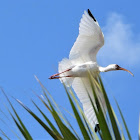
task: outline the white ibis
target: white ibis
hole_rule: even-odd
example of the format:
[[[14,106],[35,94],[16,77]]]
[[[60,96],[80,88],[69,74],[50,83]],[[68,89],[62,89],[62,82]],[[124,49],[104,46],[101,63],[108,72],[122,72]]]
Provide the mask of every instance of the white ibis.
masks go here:
[[[89,69],[96,77],[101,72],[105,72],[119,70],[123,70],[128,72],[132,75],[133,75],[131,72],[126,69],[120,67],[119,65],[115,64],[111,64],[106,67],[102,67],[97,64],[96,59],[96,55],[99,50],[104,44],[104,36],[99,25],[97,21],[92,14],[89,9],[85,11],[81,19],[79,27],[79,34],[71,50],[69,55],[69,59],[65,58],[59,63],[59,73],[53,75],[48,79],[60,79],[62,83],[63,82],[64,82],[66,86],[72,86],[77,95],[77,96],[82,104],[84,112],[88,120],[92,126],[96,128],[97,125],[98,127],[98,121],[90,101],[89,97],[87,93],[87,90],[93,101],[95,103],[94,99],[87,73],[88,73]],[[104,99],[102,103],[104,104]],[[101,97],[102,99],[102,94]]]

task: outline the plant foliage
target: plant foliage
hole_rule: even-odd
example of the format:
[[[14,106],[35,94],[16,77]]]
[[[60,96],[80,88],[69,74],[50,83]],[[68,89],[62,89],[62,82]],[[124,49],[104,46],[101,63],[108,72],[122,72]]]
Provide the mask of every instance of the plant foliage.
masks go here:
[[[119,111],[124,127],[124,131],[122,131],[122,128],[109,101],[107,94],[103,85],[103,83],[100,77],[96,79],[90,75],[89,76],[89,77],[93,93],[93,95],[96,101],[96,105],[94,104],[89,96],[91,102],[94,109],[100,126],[100,130],[99,131],[98,129],[97,134],[94,129],[88,121],[84,114],[80,105],[77,98],[71,88],[67,88],[64,84],[64,87],[74,114],[74,119],[76,119],[78,127],[81,132],[82,133],[78,134],[79,131],[75,130],[73,126],[76,124],[71,124],[62,112],[57,104],[51,95],[43,85],[36,76],[37,80],[41,86],[44,96],[39,96],[39,99],[43,104],[49,111],[56,123],[57,124],[53,124],[53,123],[41,109],[32,99],[32,102],[36,108],[44,118],[45,121],[41,120],[41,118],[35,114],[32,110],[19,100],[15,99],[37,122],[38,123],[43,127],[47,134],[48,133],[53,139],[60,140],[84,140],[90,140],[94,139],[99,140],[113,140],[111,139],[120,140],[128,139],[130,140],[132,139],[126,123],[121,110],[116,100],[115,101]],[[24,138],[28,140],[32,140],[32,133],[31,135],[23,122],[20,117],[20,114],[17,113],[14,107],[9,99],[2,89],[2,91],[5,96],[11,107],[12,111],[8,108],[7,109],[15,124],[21,133]],[[106,114],[104,114],[104,110],[102,109],[100,101],[98,97],[98,90],[96,89],[100,89],[101,92],[102,90],[103,95],[106,105]],[[0,132],[6,139],[10,139],[5,133],[4,131],[0,129]],[[21,139],[20,138],[17,133],[16,135],[17,139]],[[139,136],[140,134],[140,129],[139,131]],[[123,137],[126,136],[127,138]],[[1,136],[0,139],[2,139]],[[98,105],[98,110],[97,108]]]

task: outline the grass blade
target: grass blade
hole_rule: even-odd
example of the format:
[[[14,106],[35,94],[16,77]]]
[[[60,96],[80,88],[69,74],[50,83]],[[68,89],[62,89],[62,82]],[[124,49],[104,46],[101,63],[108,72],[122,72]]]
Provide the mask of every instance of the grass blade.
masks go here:
[[[7,138],[9,140],[11,139],[0,129],[1,132],[3,136]],[[0,139],[1,140],[2,140],[1,136]]]
[[[62,122],[58,114],[53,107],[49,99],[48,101],[50,106],[52,110],[52,112],[51,112],[59,128],[61,132],[64,137],[64,139],[71,140],[76,140],[77,139],[74,135],[70,130],[70,128],[69,130],[63,122]]]
[[[62,138],[60,134],[55,127],[48,118],[40,109],[32,100],[33,103],[39,111],[43,116],[51,128],[55,133],[58,137]]]
[[[91,85],[92,90],[94,98],[96,102],[96,108],[89,94],[88,92],[88,95],[89,97],[92,105],[94,109],[96,116],[99,122],[100,128],[102,133],[101,138],[111,140],[112,139],[110,133],[109,129],[104,116],[103,111],[101,107],[101,105],[97,95],[98,93],[97,94],[98,90],[97,92],[96,87],[94,83],[91,79],[90,76],[89,78]]]
[[[117,140],[120,140],[121,138],[117,124],[115,120],[115,118],[112,111],[111,106],[109,101],[105,90],[101,79],[99,76],[99,80],[101,87],[103,93],[107,108],[110,118],[111,122],[115,137]]]
[[[3,89],[2,90],[1,88],[2,92],[6,98],[9,103],[11,107],[14,112],[14,113],[16,116],[20,124],[24,131],[26,136],[28,139],[28,140],[32,140],[32,138],[30,134],[25,126],[17,113],[9,99]]]
[[[86,120],[86,119],[82,113],[82,116],[83,118],[88,131],[92,139],[94,139],[94,137],[90,128]]]
[[[117,101],[116,100],[115,98],[114,98],[118,108],[120,114],[124,125],[128,136],[129,140],[133,140],[132,139],[130,134],[126,123],[122,113]]]
[[[17,101],[26,111],[32,115],[34,119],[36,119],[43,128],[55,139],[58,140],[62,139],[56,135],[55,132],[50,129],[41,119],[37,116],[27,107],[21,102],[18,100]]]
[[[81,121],[81,117],[80,117],[78,112],[69,94],[65,86],[65,90],[69,99],[71,105],[75,115],[77,121],[79,125],[81,131],[83,135],[84,139],[89,140],[90,140],[89,134],[88,133],[86,129],[85,128],[85,124],[84,126],[82,119]]]
[[[88,121],[88,120],[85,115],[80,105],[79,104],[79,103],[75,95],[72,91],[72,89],[69,89],[69,92],[76,105],[78,109],[78,110],[83,117],[84,115],[84,119],[85,117],[87,124],[88,122],[88,126],[89,126],[91,130],[94,135],[94,137],[96,140],[100,140],[99,139],[93,128],[89,122]],[[65,89],[65,84],[64,87]]]

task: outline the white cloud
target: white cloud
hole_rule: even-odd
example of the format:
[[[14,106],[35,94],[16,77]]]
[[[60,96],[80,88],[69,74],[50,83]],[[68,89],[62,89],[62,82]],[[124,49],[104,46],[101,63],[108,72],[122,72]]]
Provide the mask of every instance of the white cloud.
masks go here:
[[[105,43],[104,47],[100,50],[98,57],[102,65],[106,65],[110,63],[114,63],[121,64],[126,65],[124,64],[131,65],[136,65],[139,61],[140,63],[140,39],[138,34],[135,34],[133,30],[132,31],[132,27],[130,24],[124,23],[124,21],[123,16],[120,15],[116,13],[112,13],[107,20],[106,25],[103,29],[103,31],[105,38]]]

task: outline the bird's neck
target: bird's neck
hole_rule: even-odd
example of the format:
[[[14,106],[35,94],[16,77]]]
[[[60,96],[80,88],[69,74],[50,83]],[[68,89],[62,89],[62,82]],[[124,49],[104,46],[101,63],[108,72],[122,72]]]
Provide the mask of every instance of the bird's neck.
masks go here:
[[[100,67],[99,65],[99,71],[102,72],[107,72],[112,70],[109,66],[105,67]]]

